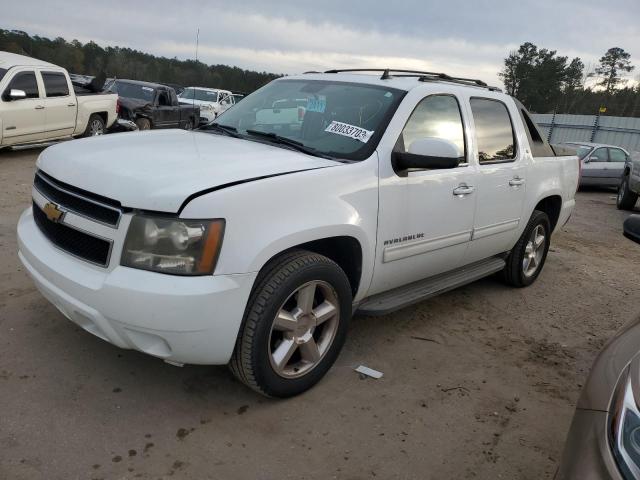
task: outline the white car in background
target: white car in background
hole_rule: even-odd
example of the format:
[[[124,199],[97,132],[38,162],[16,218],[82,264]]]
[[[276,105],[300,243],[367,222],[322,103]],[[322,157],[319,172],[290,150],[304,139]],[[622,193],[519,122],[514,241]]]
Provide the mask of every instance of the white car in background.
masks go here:
[[[233,94],[227,90],[214,89],[198,87],[188,87],[178,95],[180,103],[187,103],[199,106],[200,110],[200,123],[208,123],[212,121],[219,115],[235,104],[235,100]]]

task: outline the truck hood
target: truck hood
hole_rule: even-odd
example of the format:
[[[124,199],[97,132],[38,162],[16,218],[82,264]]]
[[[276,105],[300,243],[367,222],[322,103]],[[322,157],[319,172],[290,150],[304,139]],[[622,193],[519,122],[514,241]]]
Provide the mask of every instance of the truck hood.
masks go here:
[[[315,157],[271,145],[214,134],[179,130],[160,130],[156,131],[122,133],[71,141],[47,148],[37,161],[37,167],[54,178],[69,185],[119,201],[123,207],[177,213],[186,199],[200,192],[246,181],[312,169],[339,166],[339,162]]]

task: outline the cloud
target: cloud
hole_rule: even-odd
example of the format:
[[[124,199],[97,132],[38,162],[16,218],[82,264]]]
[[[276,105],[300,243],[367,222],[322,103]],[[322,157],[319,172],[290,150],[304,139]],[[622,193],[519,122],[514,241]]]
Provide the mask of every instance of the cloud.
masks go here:
[[[159,55],[194,58],[196,29],[200,28],[199,60],[209,63],[224,63],[247,68],[283,73],[346,67],[388,67],[431,70],[482,79],[492,84],[499,84],[497,74],[506,55],[524,41],[529,41],[571,57],[580,56],[585,63],[595,63],[610,46],[621,46],[631,53],[633,58],[640,55],[640,30],[636,27],[640,14],[640,3],[636,0],[597,1],[589,0],[542,0],[523,2],[496,0],[429,2],[422,0],[398,0],[394,2],[327,0],[322,1],[282,0],[269,2],[250,0],[234,2],[185,0],[179,3],[171,0],[94,2],[67,0],[62,6],[47,0],[24,0],[4,6],[1,26],[54,37],[77,38],[82,41],[94,40],[103,45],[126,46]]]

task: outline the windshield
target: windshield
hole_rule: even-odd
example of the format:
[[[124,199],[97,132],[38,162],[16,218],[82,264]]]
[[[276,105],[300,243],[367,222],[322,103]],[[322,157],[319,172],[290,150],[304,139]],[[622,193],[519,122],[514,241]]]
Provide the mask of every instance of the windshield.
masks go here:
[[[154,98],[154,89],[151,87],[119,81],[114,81],[109,87],[109,91],[116,93],[121,97],[137,99],[152,102]]]
[[[361,160],[371,155],[398,105],[406,92],[381,86],[329,81],[309,80],[276,80],[244,98],[241,102],[218,117],[217,123],[222,126],[237,129],[237,133],[248,138],[258,137],[250,131],[264,132],[293,140],[321,154],[355,160]]]
[[[2,80],[2,79],[8,70],[6,69],[0,68],[0,80]]]
[[[187,89],[178,96],[183,99],[195,100],[211,102],[216,102],[217,100],[218,92],[215,90],[191,89]]]

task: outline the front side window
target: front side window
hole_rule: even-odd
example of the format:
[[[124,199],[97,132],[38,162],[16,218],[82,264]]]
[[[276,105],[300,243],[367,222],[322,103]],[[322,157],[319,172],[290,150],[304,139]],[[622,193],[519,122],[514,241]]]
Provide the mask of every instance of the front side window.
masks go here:
[[[13,89],[25,91],[27,98],[39,98],[39,92],[35,72],[31,71],[26,72],[21,72],[16,74],[10,82],[5,92],[7,94]]]
[[[609,148],[609,161],[612,162],[622,162],[622,163],[626,162],[627,158],[625,153],[621,150],[616,148]]]
[[[597,148],[590,157],[590,161],[595,162],[606,162],[608,161],[608,157],[607,148]]]
[[[413,141],[429,138],[435,138],[447,140],[456,145],[464,158],[466,158],[463,123],[459,105],[455,97],[448,95],[432,95],[422,100],[412,113],[403,130],[396,149],[402,152],[409,152]]]
[[[580,160],[584,158],[592,151],[592,147],[586,146],[578,146],[577,149],[577,154]]]
[[[516,148],[515,137],[509,113],[505,104],[496,100],[484,98],[471,98],[470,103],[476,131],[476,135],[480,164],[485,163],[514,160],[516,155]]]
[[[67,80],[63,73],[55,72],[43,72],[41,73],[45,88],[45,93],[47,97],[54,97],[69,96],[69,90]]]
[[[406,91],[384,86],[326,80],[295,80],[283,79],[274,81],[246,97],[236,106],[225,111],[215,123],[205,129],[215,130],[216,125],[234,129],[240,136],[253,140],[271,141],[266,137],[271,136],[275,144],[278,137],[293,141],[314,153],[352,160],[361,160],[369,157],[373,152]]]

